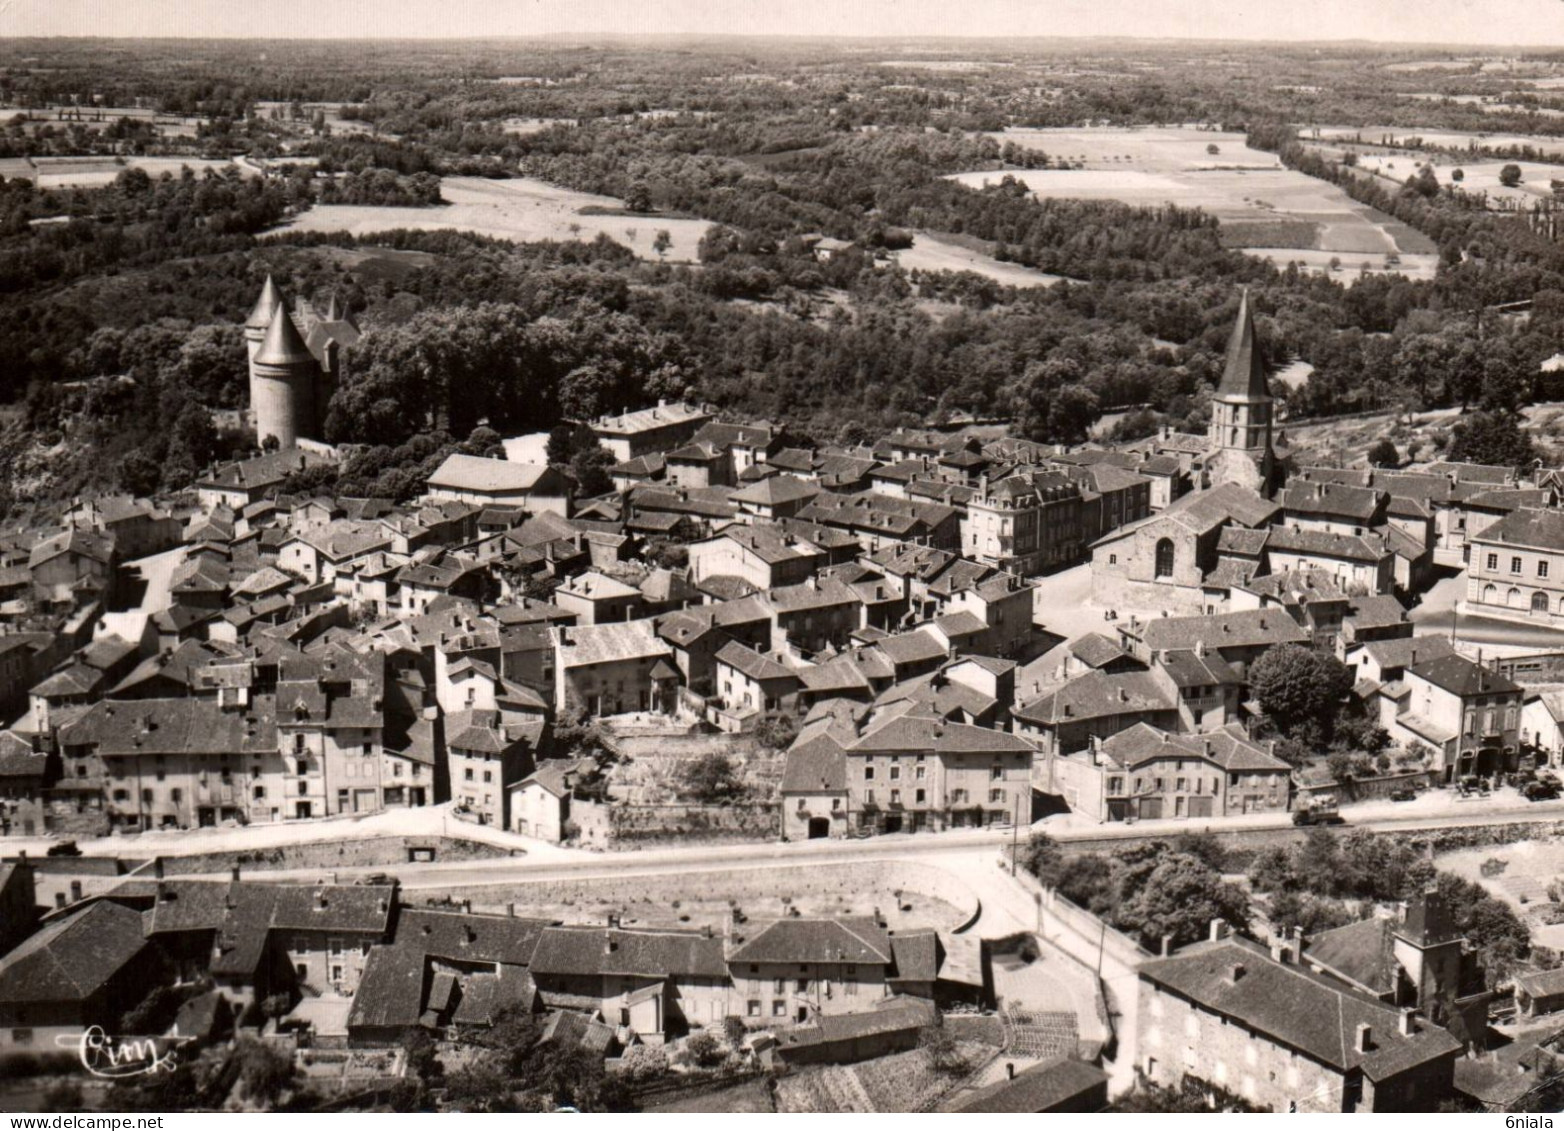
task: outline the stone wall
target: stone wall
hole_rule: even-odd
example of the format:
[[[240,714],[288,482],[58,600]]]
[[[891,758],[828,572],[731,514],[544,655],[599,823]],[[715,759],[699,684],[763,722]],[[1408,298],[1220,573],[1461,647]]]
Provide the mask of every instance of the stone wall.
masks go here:
[[[632,903],[647,900],[669,903],[676,899],[729,900],[742,907],[746,901],[768,900],[783,896],[793,899],[835,897],[845,890],[883,893],[885,904],[890,905],[899,891],[932,897],[956,909],[954,921],[938,925],[948,931],[971,921],[978,914],[979,902],[966,883],[943,869],[901,861],[876,861],[846,864],[785,866],[614,877],[587,877],[453,888],[448,894],[457,901],[465,899],[482,906],[495,906],[513,902],[519,906],[560,904],[568,900],[578,902]]]
[[[435,861],[487,859],[510,856],[512,852],[485,843],[440,836],[426,837],[378,837],[347,841],[327,841],[254,849],[161,858],[165,875],[182,875],[223,872],[238,866],[241,870],[280,870],[306,868],[357,868],[407,863],[413,850],[433,849]]]

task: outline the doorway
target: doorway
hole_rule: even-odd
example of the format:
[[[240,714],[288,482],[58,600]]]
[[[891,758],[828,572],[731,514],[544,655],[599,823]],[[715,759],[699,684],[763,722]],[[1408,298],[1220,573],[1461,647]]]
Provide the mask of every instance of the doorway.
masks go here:
[[[811,817],[808,822],[808,839],[821,839],[828,838],[830,833],[830,822],[828,818],[822,817]]]

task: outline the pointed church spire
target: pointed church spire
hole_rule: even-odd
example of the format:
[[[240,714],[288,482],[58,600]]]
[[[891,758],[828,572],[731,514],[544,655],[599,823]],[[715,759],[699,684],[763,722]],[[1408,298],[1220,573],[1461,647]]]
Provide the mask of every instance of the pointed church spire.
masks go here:
[[[276,309],[283,305],[281,293],[271,274],[268,274],[261,293],[246,321],[245,326],[250,329],[263,330],[270,326]]]
[[[279,301],[265,337],[254,359],[256,365],[279,366],[295,365],[314,360],[285,305]]]
[[[1217,393],[1218,398],[1240,398],[1250,400],[1270,399],[1263,357],[1258,343],[1250,307],[1248,288],[1242,290],[1237,318],[1227,348],[1224,372]]]

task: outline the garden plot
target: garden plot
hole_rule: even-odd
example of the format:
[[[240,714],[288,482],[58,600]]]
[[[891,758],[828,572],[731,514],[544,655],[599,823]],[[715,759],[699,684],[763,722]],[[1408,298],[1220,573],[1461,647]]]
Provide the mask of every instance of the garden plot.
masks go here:
[[[394,230],[455,230],[519,242],[580,240],[591,241],[601,234],[631,249],[641,258],[652,261],[695,262],[699,240],[712,225],[707,221],[625,213],[623,203],[613,198],[571,191],[533,179],[492,180],[473,177],[448,177],[441,180],[441,192],[448,204],[424,208],[331,204],[312,208],[273,231],[324,232],[344,231],[359,237]],[[672,242],[663,257],[653,247],[658,231],[667,230]]]

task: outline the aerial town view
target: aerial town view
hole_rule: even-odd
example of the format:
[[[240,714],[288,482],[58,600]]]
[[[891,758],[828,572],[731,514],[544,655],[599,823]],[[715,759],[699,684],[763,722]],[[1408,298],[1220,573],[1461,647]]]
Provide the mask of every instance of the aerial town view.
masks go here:
[[[911,0],[907,26],[732,24],[734,5],[650,0],[635,30],[520,25],[479,0],[386,0],[408,25],[361,26],[365,5],[282,3],[288,23],[218,0],[148,1],[140,23],[24,0],[0,27],[0,1112],[223,1113],[1552,1113],[1564,1109],[1564,3],[1521,0],[1502,18],[1440,0],[1399,40],[1372,3],[1297,2],[1363,18],[1169,24],[1142,2],[1100,0],[1141,32],[1037,23],[1020,32]]]

